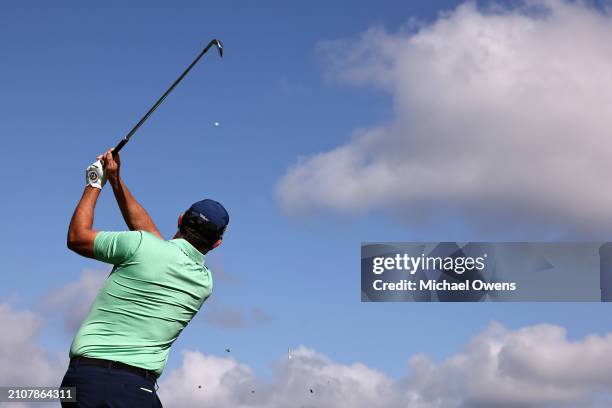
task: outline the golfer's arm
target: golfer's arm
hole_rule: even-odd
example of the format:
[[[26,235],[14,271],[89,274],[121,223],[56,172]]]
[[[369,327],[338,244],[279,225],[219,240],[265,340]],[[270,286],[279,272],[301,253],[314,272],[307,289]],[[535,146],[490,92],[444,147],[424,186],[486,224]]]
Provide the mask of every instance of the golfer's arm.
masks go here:
[[[139,230],[149,232],[163,239],[155,224],[144,208],[139,204],[130,192],[120,176],[117,183],[111,183],[115,197],[124,219],[127,225],[130,230]]]
[[[67,244],[68,248],[81,255],[92,258],[94,256],[93,252],[94,242],[97,232],[93,230],[94,210],[101,190],[90,186],[86,186],[82,196],[74,212],[68,229]]]

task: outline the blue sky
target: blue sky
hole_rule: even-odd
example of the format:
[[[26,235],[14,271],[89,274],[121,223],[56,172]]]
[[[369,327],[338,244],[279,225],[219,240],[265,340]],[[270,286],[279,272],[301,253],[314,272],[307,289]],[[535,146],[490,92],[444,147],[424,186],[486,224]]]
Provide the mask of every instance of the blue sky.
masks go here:
[[[194,201],[210,196],[226,204],[232,219],[223,246],[209,255],[208,264],[222,268],[232,279],[217,279],[213,297],[223,306],[266,312],[270,320],[245,329],[211,327],[200,315],[178,340],[168,366],[177,366],[179,349],[198,349],[206,353],[223,355],[229,346],[236,357],[266,375],[270,362],[291,347],[307,345],[343,363],[360,361],[398,377],[406,371],[408,357],[419,351],[439,359],[446,357],[495,320],[511,328],[542,322],[564,325],[572,338],[610,331],[608,305],[595,304],[360,304],[359,247],[361,241],[448,240],[475,234],[463,229],[461,223],[445,228],[410,229],[383,209],[356,215],[321,212],[304,216],[285,216],[275,197],[277,183],[298,159],[345,144],[355,129],[376,126],[392,118],[394,109],[390,96],[378,90],[347,86],[330,79],[317,49],[322,41],[353,37],[376,25],[393,32],[410,18],[428,21],[459,3],[450,1],[405,2],[395,1],[279,2],[180,2],[105,3],[4,1],[0,7],[0,109],[3,114],[0,126],[4,149],[0,179],[2,186],[0,244],[3,256],[0,302],[13,301],[20,308],[40,309],[41,300],[51,290],[75,281],[84,269],[107,268],[67,251],[64,240],[69,219],[82,190],[84,168],[101,152],[118,141],[211,38],[219,37],[227,47],[224,60],[208,54],[124,149],[122,174],[129,188],[149,211],[167,238],[174,233],[177,215]],[[96,228],[108,230],[125,228],[110,191],[104,191],[96,213]],[[67,352],[71,338],[52,320],[42,333],[41,343],[54,350]]]

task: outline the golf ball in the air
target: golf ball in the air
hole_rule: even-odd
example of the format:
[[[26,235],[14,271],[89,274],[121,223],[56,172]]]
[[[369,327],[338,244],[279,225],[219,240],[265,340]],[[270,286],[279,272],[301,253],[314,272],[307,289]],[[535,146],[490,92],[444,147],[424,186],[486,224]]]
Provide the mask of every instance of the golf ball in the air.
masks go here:
[[[214,126],[217,127],[219,126],[219,122],[214,122]]]

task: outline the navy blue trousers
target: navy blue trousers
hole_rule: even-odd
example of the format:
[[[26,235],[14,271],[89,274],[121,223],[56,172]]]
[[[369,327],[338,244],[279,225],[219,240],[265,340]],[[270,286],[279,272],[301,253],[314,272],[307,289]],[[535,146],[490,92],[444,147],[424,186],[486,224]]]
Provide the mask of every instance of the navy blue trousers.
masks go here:
[[[153,408],[163,407],[156,393],[156,386],[137,374],[128,372],[115,368],[110,368],[82,365],[72,367],[69,367],[61,383],[61,387],[76,387],[76,403],[63,402],[61,407],[98,408],[106,407],[113,408],[138,408],[142,407]]]

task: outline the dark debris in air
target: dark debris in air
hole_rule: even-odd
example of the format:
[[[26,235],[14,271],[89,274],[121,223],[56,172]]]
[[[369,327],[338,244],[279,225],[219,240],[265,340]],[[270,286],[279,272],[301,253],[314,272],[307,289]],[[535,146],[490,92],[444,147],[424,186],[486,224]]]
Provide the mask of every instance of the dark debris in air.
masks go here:
[[[292,357],[291,353],[291,349],[288,349],[288,359],[291,359]],[[231,349],[229,348],[225,348],[225,352],[230,353],[231,351]],[[310,394],[314,394],[314,391],[311,387],[309,390]],[[249,392],[251,392],[251,394],[255,394],[255,390],[253,389]],[[198,389],[202,389],[202,385],[198,385]],[[328,379],[327,383],[329,384],[330,381]]]

